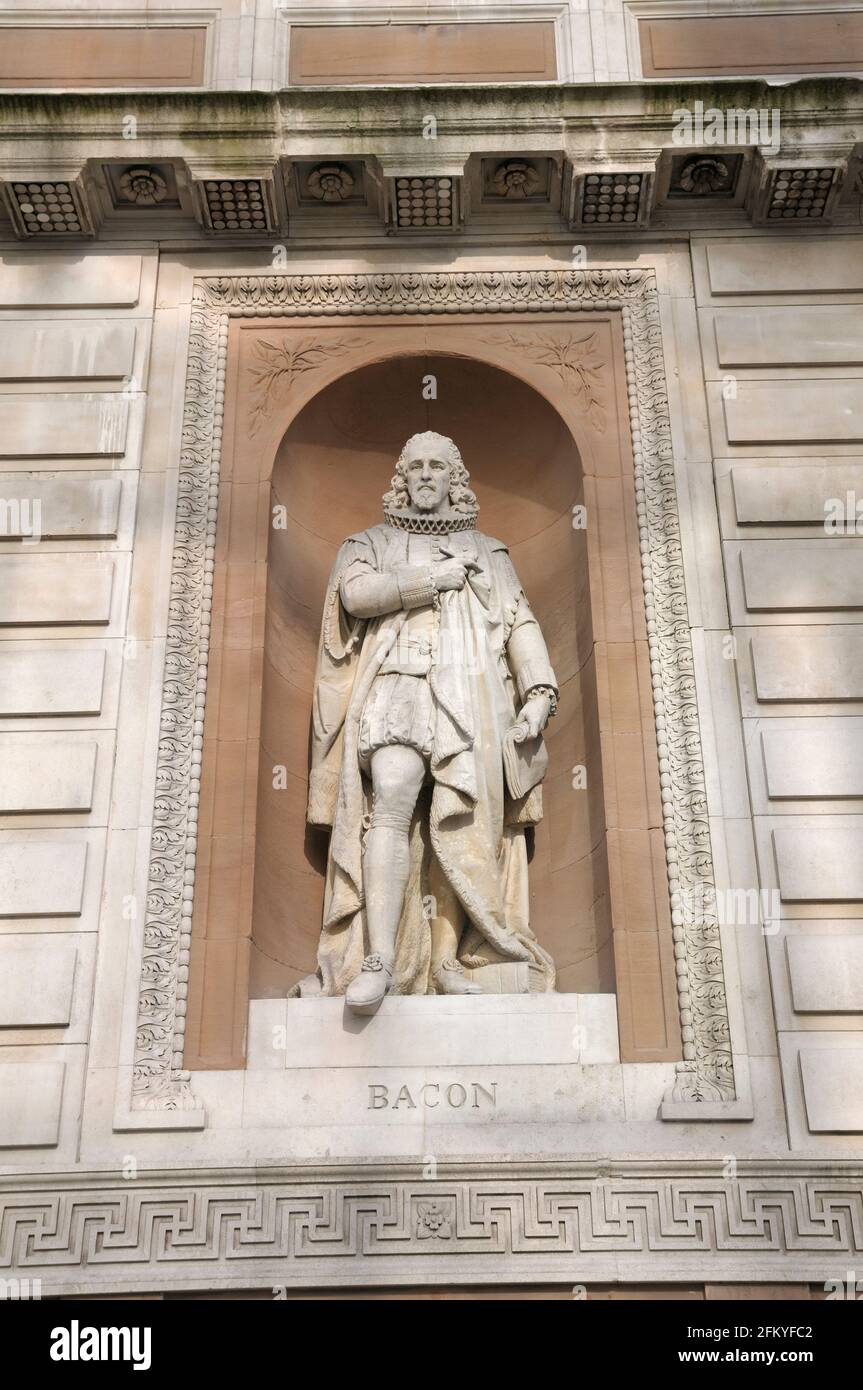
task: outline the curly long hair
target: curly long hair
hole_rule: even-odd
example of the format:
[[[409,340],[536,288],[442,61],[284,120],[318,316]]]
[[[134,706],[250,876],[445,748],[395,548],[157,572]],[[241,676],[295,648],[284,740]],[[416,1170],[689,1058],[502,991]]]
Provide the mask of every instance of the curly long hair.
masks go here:
[[[413,445],[441,441],[444,446],[443,453],[450,465],[449,503],[453,511],[460,513],[472,513],[478,510],[477,498],[469,486],[470,477],[459,450],[453,440],[434,431],[425,431],[413,435],[406,441],[396,464],[396,471],[392,478],[390,490],[383,496],[383,506],[390,509],[403,509],[410,506],[410,498],[407,483],[407,473],[408,455]]]

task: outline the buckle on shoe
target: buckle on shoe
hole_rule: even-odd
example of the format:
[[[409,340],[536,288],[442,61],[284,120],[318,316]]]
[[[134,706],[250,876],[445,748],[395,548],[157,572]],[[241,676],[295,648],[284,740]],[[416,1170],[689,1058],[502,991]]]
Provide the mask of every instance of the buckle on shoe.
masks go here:
[[[385,962],[380,953],[372,953],[364,958],[361,968],[362,971],[374,972],[376,973],[385,970],[391,974],[392,970]]]

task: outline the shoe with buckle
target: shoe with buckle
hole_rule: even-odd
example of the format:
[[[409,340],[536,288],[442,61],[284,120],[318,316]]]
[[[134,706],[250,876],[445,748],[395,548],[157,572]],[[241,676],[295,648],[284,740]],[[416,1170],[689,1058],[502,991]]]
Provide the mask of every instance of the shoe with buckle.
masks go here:
[[[360,972],[350,983],[346,992],[346,1003],[353,1012],[360,1014],[372,1014],[377,1010],[392,984],[393,975],[392,966],[378,953],[370,953],[363,961]]]
[[[477,995],[483,992],[479,986],[469,980],[460,962],[452,957],[442,960],[434,973],[434,979],[442,993],[449,995]]]

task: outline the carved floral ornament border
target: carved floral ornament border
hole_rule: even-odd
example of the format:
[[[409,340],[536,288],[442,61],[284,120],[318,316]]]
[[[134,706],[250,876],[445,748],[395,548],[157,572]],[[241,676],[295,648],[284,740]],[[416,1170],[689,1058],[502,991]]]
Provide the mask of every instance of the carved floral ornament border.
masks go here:
[[[226,277],[196,279],[193,293],[151,847],[134,1061],[133,1110],[198,1110],[183,1055],[218,494],[229,321],[231,317],[335,317],[544,313],[611,310],[621,312],[674,945],[684,1055],[670,1099],[708,1103],[735,1099],[735,1087],[698,718],[655,274],[645,269]],[[684,911],[684,904],[695,902],[699,912]]]

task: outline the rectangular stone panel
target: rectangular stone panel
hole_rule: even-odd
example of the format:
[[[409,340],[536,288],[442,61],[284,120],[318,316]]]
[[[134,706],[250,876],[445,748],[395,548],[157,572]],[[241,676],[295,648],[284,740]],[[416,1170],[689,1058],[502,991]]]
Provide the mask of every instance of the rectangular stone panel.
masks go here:
[[[58,1142],[65,1065],[61,1062],[16,1062],[0,1062],[0,1147],[54,1147]]]
[[[74,741],[46,734],[14,734],[0,734],[0,815],[72,812],[86,813],[92,808],[97,748],[96,742]]]
[[[777,13],[746,15],[652,17],[639,20],[638,29],[644,76],[652,78],[682,76],[836,72],[863,71],[863,13]]]
[[[842,625],[833,629],[825,627],[779,631],[758,630],[752,636],[752,651],[757,699],[765,701],[839,701],[863,699],[863,634],[853,625]]]
[[[377,1015],[374,1030],[346,1021],[342,999],[252,1000],[249,1004],[248,1069],[390,1066],[394,1057],[406,1066],[603,1064],[619,1062],[616,1007],[614,995],[545,994],[541,995],[490,994],[477,997],[431,998],[408,996],[386,998]]]
[[[26,474],[0,473],[0,534],[5,539],[28,537],[84,539],[117,537],[122,484],[119,479],[86,479],[32,472]]]
[[[836,462],[789,466],[782,464],[756,467],[737,463],[730,469],[737,521],[741,524],[763,525],[824,524],[827,518],[839,515],[854,525],[858,500],[863,514],[863,464]],[[837,513],[836,503],[840,504],[842,513]]]
[[[0,457],[115,457],[124,454],[128,420],[128,400],[121,396],[92,396],[72,395],[0,397]]]
[[[25,942],[0,936],[0,1028],[45,1027],[65,1027],[70,1023],[77,953],[75,943],[58,939],[52,934],[45,934],[36,941]]]
[[[406,1136],[414,1136],[450,1126],[519,1125],[609,1123],[626,1119],[621,1066],[617,1065],[556,1065],[551,1080],[548,1065],[491,1065],[429,1066],[383,1065],[247,1072],[242,1097],[242,1126],[328,1131],[335,1147],[348,1126],[353,1137],[362,1125],[366,1131],[361,1142],[368,1143],[368,1129],[377,1130],[379,1138],[374,1152],[397,1153]]]
[[[73,715],[97,715],[101,712],[105,664],[105,653],[101,651],[28,650],[9,652],[0,651],[0,717],[25,717]]]
[[[113,578],[112,560],[86,554],[54,556],[52,555],[0,555],[0,626],[102,624],[109,623]]]
[[[800,1067],[808,1127],[811,1133],[863,1133],[863,1048],[801,1048],[799,1052]]]
[[[71,320],[63,323],[33,322],[5,323],[0,337],[0,380],[12,381],[118,379],[131,375],[136,331],[134,323],[122,322],[102,324],[93,321]]]
[[[73,916],[81,915],[87,847],[83,841],[54,839],[50,841],[4,839],[0,840],[0,918]]]
[[[730,309],[717,311],[714,320],[714,331],[719,365],[725,367],[831,365],[853,365],[863,362],[863,314],[858,306],[795,306],[786,307],[762,307],[758,309]]]
[[[291,29],[290,85],[344,85],[417,82],[540,81],[556,79],[554,27],[550,22],[490,22],[486,23],[370,24],[313,26],[295,25]]]
[[[837,720],[807,720],[804,727],[798,720],[793,729],[774,728],[762,730],[761,738],[768,796],[772,799],[822,799],[863,797],[863,718],[844,718]]]
[[[831,379],[759,382],[738,381],[736,397],[723,400],[724,417],[729,444],[794,443],[844,443],[863,440],[863,385],[859,380]]]
[[[0,309],[59,309],[101,307],[109,308],[132,307],[138,304],[141,287],[142,257],[137,254],[68,256],[52,249],[50,255],[33,251],[0,253]]]
[[[825,824],[823,829],[813,827],[810,821],[803,825],[790,825],[774,828],[773,837],[781,900],[798,902],[853,901],[863,900],[863,816],[858,827]]]
[[[762,239],[724,240],[709,243],[706,250],[710,290],[715,295],[748,295],[790,293],[795,295],[863,290],[863,263],[858,238],[782,238],[766,237]]]
[[[785,942],[794,1011],[801,1013],[863,1013],[863,933],[841,935],[787,936]]]
[[[787,1050],[792,1044],[791,1034],[800,1034],[799,1042],[805,1043],[807,1034],[831,1034],[843,1043],[855,1040],[863,1046],[863,1000],[857,1005],[863,983],[863,971],[857,980],[849,979],[847,965],[856,972],[858,948],[852,944],[856,940],[863,942],[863,918],[814,916],[791,917],[783,914],[777,932],[766,939],[777,1029]],[[796,949],[785,944],[799,940],[812,944],[812,948],[797,955]],[[812,913],[822,913],[823,909],[814,907]]]
[[[860,541],[825,538],[811,541],[747,541],[742,543],[741,560],[746,608],[750,611],[789,610],[855,609],[863,606],[863,546]]]
[[[0,27],[0,87],[38,88],[200,86],[204,79],[205,27],[156,26],[138,27],[64,25],[60,21],[50,28],[30,25]]]

